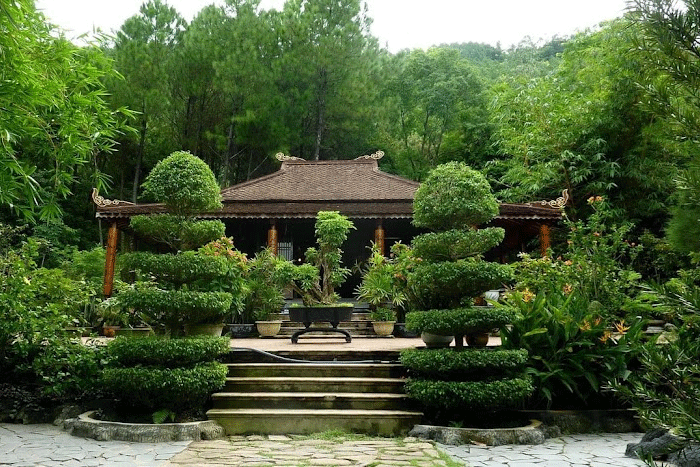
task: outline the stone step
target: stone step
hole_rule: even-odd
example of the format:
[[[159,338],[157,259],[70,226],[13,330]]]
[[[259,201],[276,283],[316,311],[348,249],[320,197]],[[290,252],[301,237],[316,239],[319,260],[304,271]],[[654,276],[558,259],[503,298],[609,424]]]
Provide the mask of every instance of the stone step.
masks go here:
[[[281,392],[258,392],[254,393],[244,392],[221,392],[213,395],[213,407],[219,409],[249,409],[253,408],[266,409],[301,409],[310,410],[314,409],[363,410],[402,410],[410,405],[408,398],[405,394],[377,393],[363,393],[313,392],[293,393]]]
[[[223,392],[331,392],[338,393],[342,392],[349,393],[355,392],[370,393],[402,393],[404,384],[403,379],[393,378],[378,378],[332,377],[327,378],[311,377],[274,377],[228,377]]]
[[[382,410],[346,410],[326,409],[306,410],[284,409],[222,409],[214,408],[207,412],[208,418],[215,420],[223,426],[227,435],[256,434],[309,434],[337,429],[349,432],[362,433],[384,436],[403,436],[416,424],[420,422],[422,416],[421,412]]]
[[[228,363],[228,377],[268,377],[272,375],[279,377],[332,377],[339,378],[349,375],[357,378],[361,377],[380,378],[400,378],[406,375],[405,368],[399,364],[365,363],[348,363],[319,362],[315,363]]]

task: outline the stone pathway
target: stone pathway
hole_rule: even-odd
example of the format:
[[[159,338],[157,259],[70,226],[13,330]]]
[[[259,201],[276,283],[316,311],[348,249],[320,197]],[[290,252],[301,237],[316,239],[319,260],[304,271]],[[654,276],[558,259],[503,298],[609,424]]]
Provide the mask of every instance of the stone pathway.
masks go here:
[[[294,436],[262,436],[232,437],[212,441],[159,443],[155,444],[112,441],[106,442],[74,437],[52,425],[22,425],[0,424],[0,466],[25,467],[67,467],[90,466],[147,467],[178,467],[185,466],[212,467],[235,466],[256,467],[352,466],[393,467],[404,466],[433,467],[437,466],[506,467],[540,466],[547,467],[644,467],[643,461],[623,457],[626,444],[641,440],[641,433],[576,435],[547,440],[545,444],[536,446],[502,446],[494,447],[438,445],[414,438],[390,439],[349,436],[311,438]]]
[[[16,467],[73,467],[88,466],[155,467],[162,466],[166,461],[187,448],[191,441],[150,444],[152,443],[133,443],[117,441],[99,441],[72,436],[58,427],[44,424],[33,425],[0,424],[0,465]]]
[[[167,465],[173,467],[195,465],[199,467],[246,466],[254,467],[302,467],[325,466],[362,466],[383,467],[413,466],[418,467],[461,466],[438,451],[433,443],[414,438],[396,439],[365,439],[351,436],[347,438],[342,436],[330,439],[316,439],[305,437],[271,435],[267,437],[259,436],[233,437],[223,440],[193,442],[188,449],[173,457]]]
[[[629,458],[624,456],[625,449],[628,443],[638,443],[643,433],[620,433],[618,434],[600,434],[572,435],[546,440],[545,444],[533,446],[522,446],[512,445],[489,447],[465,446],[453,446],[437,445],[440,449],[447,453],[455,460],[460,460],[470,467],[524,467],[528,466],[559,467],[631,467],[647,466],[644,462],[638,459]]]

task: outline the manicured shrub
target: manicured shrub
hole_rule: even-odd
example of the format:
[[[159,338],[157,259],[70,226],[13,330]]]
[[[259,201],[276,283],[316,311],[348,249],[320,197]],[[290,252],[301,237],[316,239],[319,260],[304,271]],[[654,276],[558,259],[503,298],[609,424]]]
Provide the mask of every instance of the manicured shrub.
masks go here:
[[[450,309],[421,311],[408,313],[406,319],[406,326],[408,330],[443,335],[452,335],[457,332],[462,335],[488,332],[506,325],[514,319],[515,315],[511,310],[490,308],[456,308]]]
[[[416,192],[414,199],[414,212],[413,223],[419,227],[423,227],[433,230],[447,230],[460,226],[466,227],[479,225],[487,222],[498,214],[499,210],[498,202],[491,192],[491,188],[487,180],[478,172],[459,162],[450,162],[434,168]]]
[[[443,308],[457,307],[488,290],[497,288],[511,280],[512,271],[509,265],[495,263],[483,261],[477,258],[471,258],[455,261],[444,261],[432,263],[423,262],[415,267],[408,277],[408,281],[414,293],[414,304],[418,309]]]
[[[175,368],[145,367],[139,366],[106,368],[103,372],[102,378],[103,386],[108,393],[112,394],[121,400],[123,404],[153,412],[166,409],[177,414],[200,412],[210,395],[224,386],[226,380],[227,366],[217,362],[199,363],[193,367]]]
[[[401,364],[411,369],[411,373],[421,377],[432,378],[442,378],[455,381],[488,379],[496,375],[520,372],[528,360],[528,353],[524,350],[516,351],[489,349],[455,352],[451,349],[437,349],[428,351],[424,349],[406,349],[401,352]]]
[[[151,241],[169,246],[174,251],[194,249],[209,242],[217,240],[225,235],[225,225],[219,220],[194,220],[168,214],[158,214],[154,215],[142,215],[131,217],[130,226],[141,236]]]
[[[203,211],[213,210],[221,208],[221,200],[220,189],[210,168],[200,159],[185,151],[177,151],[157,163],[143,183],[144,195],[165,204],[170,212],[177,215],[189,215]]]
[[[479,255],[501,243],[505,234],[505,230],[501,228],[486,228],[477,230],[467,230],[455,229],[442,232],[432,232],[416,236],[412,242],[415,257],[428,258],[432,261],[453,261]]]
[[[424,406],[434,410],[462,415],[468,411],[478,410],[480,414],[493,408],[516,408],[526,399],[533,390],[532,383],[527,379],[516,378],[492,381],[447,381],[411,379],[406,382],[406,391]]]
[[[125,367],[138,365],[153,366],[159,366],[168,368],[189,366],[199,363],[211,361],[228,352],[230,342],[228,338],[201,337],[172,339],[156,337],[137,338],[130,338],[118,337],[108,344],[107,350],[110,360],[113,365]]]
[[[123,256],[123,268],[127,270],[139,270],[156,277],[160,280],[176,285],[194,282],[199,280],[210,281],[226,274],[228,267],[227,259],[223,257],[201,255],[193,251],[188,251],[178,254],[157,254],[146,252],[131,253]]]
[[[223,292],[205,292],[189,290],[164,290],[150,286],[146,287],[127,288],[119,293],[118,299],[122,307],[139,309],[140,313],[148,317],[148,322],[158,322],[163,323],[171,329],[175,329],[181,325],[186,324],[221,323],[228,314],[232,299],[231,294]]]

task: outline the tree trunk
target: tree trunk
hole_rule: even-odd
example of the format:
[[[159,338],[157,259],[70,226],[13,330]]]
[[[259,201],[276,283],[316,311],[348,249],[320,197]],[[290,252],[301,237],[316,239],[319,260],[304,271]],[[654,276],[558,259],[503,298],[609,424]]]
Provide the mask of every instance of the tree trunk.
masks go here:
[[[319,87],[318,91],[317,102],[318,115],[316,137],[313,160],[318,161],[320,156],[320,151],[325,123],[326,104],[327,82],[327,73],[324,68],[320,73]]]
[[[137,200],[138,192],[140,180],[140,175],[143,157],[145,142],[147,127],[147,120],[145,116],[145,109],[142,109],[144,113],[142,115],[140,136],[135,169],[134,174],[134,178],[132,194],[132,202],[136,204]]]

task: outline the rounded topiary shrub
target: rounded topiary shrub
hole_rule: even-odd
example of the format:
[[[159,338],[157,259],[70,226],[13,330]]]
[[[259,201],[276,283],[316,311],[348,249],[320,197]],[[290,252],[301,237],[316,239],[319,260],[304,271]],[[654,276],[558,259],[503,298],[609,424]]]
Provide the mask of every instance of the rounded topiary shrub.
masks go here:
[[[470,168],[466,164],[459,162],[450,162],[434,168],[416,192],[414,199],[414,215],[413,222],[416,226],[436,230],[446,230],[457,227],[480,225],[487,222],[498,214],[499,210],[498,202],[492,192],[489,184],[482,174]]]
[[[504,240],[505,230],[501,228],[485,228],[487,229],[473,230],[453,229],[441,232],[432,232],[416,236],[412,243],[415,257],[428,258],[432,261],[449,261],[476,256],[500,244]]]
[[[408,330],[418,332],[427,332],[440,335],[452,335],[456,333],[463,335],[488,332],[501,327],[513,321],[514,315],[511,311],[503,308],[455,308],[453,309],[441,309],[421,311],[408,313],[406,319],[406,326]]]
[[[165,204],[170,212],[179,215],[189,215],[201,211],[221,209],[221,200],[220,189],[210,168],[200,159],[185,151],[177,151],[157,163],[142,185],[144,189],[144,195]]]

